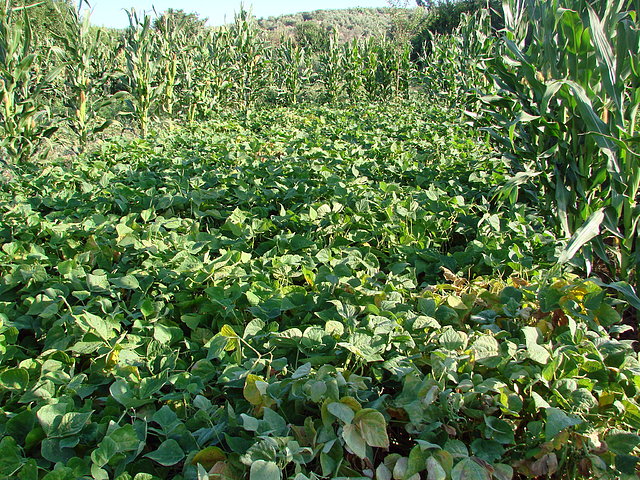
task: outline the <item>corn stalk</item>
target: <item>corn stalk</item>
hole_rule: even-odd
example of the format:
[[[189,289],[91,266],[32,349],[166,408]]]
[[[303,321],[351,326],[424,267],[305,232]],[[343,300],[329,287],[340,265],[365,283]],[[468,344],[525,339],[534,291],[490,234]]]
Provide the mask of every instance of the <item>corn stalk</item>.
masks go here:
[[[54,49],[65,68],[65,104],[70,112],[66,119],[71,129],[77,136],[80,147],[80,151],[84,151],[92,136],[105,130],[114,122],[114,118],[104,118],[100,113],[111,106],[119,98],[123,96],[125,92],[118,92],[112,95],[103,91],[103,86],[110,77],[105,70],[101,76],[92,75],[91,68],[92,64],[91,60],[103,43],[102,31],[91,27],[88,14],[81,18],[75,10],[70,8],[66,15],[60,15],[66,22],[64,33],[54,34],[62,48]]]
[[[150,17],[145,14],[141,21],[133,9],[127,12],[130,24],[125,35],[125,46],[126,68],[129,84],[131,100],[129,104],[138,122],[142,138],[146,137],[153,112],[160,100],[163,86],[158,79],[160,70],[157,60],[158,54],[157,42],[152,30]]]
[[[567,263],[582,248],[582,254],[572,260],[588,271],[597,259],[610,266],[611,276],[639,284],[640,267],[638,250],[640,163],[637,145],[637,119],[640,102],[640,28],[637,17],[639,2],[635,0],[618,0],[607,2],[589,2],[582,0],[506,0],[504,4],[505,28],[495,56],[486,62],[485,73],[494,86],[496,94],[483,97],[484,111],[492,121],[489,131],[512,161],[514,174],[501,193],[515,203],[523,185],[534,184],[539,193],[533,200],[542,204],[555,221],[559,233],[570,239],[559,259]]]
[[[343,86],[343,80],[350,74],[345,66],[345,56],[338,43],[338,33],[334,31],[329,38],[328,48],[320,54],[319,61],[319,77],[324,87],[325,95],[330,102],[334,101],[339,95]],[[359,68],[351,74],[358,75]]]
[[[237,80],[235,84],[238,100],[245,109],[249,108],[256,100],[265,87],[270,74],[266,60],[267,47],[260,37],[258,28],[251,14],[242,8],[235,17],[234,22],[230,29],[231,46],[234,57],[233,62]]]
[[[300,94],[310,79],[311,68],[306,50],[291,40],[288,40],[281,45],[279,49],[279,54],[276,59],[278,85],[287,103],[293,104],[297,104]]]
[[[344,89],[348,97],[351,101],[355,101],[364,87],[364,62],[361,44],[354,38],[350,43],[346,43],[343,47],[342,77],[344,81]]]
[[[0,146],[6,149],[10,157],[19,162],[27,161],[34,155],[45,140],[51,137],[57,128],[52,119],[49,108],[45,103],[41,93],[59,73],[60,69],[54,69],[44,76],[39,68],[37,55],[33,51],[31,27],[26,14],[13,21],[12,15],[19,14],[8,5],[0,9]]]

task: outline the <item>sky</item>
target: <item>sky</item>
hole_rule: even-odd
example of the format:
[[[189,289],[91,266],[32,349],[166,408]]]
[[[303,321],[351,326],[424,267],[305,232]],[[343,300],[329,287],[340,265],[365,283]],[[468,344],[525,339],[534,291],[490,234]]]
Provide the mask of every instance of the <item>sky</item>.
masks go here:
[[[188,13],[196,12],[202,18],[209,18],[208,25],[220,25],[233,19],[234,13],[240,8],[240,0],[235,1],[221,0],[89,0],[92,9],[91,21],[94,25],[118,28],[122,28],[128,25],[127,15],[123,9],[129,9],[133,7],[138,12],[149,11],[152,15],[152,6],[158,14],[169,8],[181,9]],[[245,0],[243,4],[247,10],[250,6],[254,15],[258,18],[285,14],[311,11],[321,9],[332,9],[362,7],[385,7],[389,5],[387,0],[309,0],[303,1],[297,0]]]

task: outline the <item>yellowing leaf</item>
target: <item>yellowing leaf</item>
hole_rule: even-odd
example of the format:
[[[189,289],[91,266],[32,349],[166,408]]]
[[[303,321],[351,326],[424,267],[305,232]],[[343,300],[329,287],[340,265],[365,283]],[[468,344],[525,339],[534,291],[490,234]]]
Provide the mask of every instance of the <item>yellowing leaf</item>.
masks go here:
[[[106,358],[106,367],[107,369],[111,369],[117,365],[120,353],[121,348],[117,348],[112,349]]]
[[[363,409],[357,412],[354,418],[353,423],[359,427],[362,437],[368,445],[374,447],[389,448],[389,440],[386,429],[386,422],[383,415],[378,410],[368,408],[370,409]]]
[[[226,337],[230,338],[234,338],[238,336],[237,334],[232,327],[227,324],[224,324],[220,331],[220,334]]]
[[[340,402],[345,404],[349,406],[354,412],[356,412],[362,409],[361,403],[357,401],[354,397],[349,396],[345,396],[340,399]]]
[[[235,480],[239,478],[233,471],[226,461],[219,461],[213,465],[213,467],[208,471],[209,480]]]
[[[225,347],[225,351],[232,351],[239,347],[239,339],[238,335],[230,325],[226,324],[220,329],[220,335],[221,335],[229,339]]]
[[[250,403],[255,406],[260,406],[264,404],[263,394],[266,392],[266,383],[262,377],[253,374],[249,374],[246,378],[243,393],[244,398]]]
[[[226,460],[226,454],[218,447],[214,446],[210,446],[202,450],[196,454],[193,458],[191,462],[194,465],[200,464],[207,469],[211,469],[218,463]]]

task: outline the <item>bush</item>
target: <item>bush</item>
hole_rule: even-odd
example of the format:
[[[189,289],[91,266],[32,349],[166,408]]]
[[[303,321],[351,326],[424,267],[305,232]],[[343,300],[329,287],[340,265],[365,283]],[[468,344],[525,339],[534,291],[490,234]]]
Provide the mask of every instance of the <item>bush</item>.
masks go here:
[[[295,40],[298,45],[308,50],[315,52],[326,51],[329,43],[329,36],[328,31],[319,24],[313,21],[304,21],[306,22],[299,23],[295,26],[294,35]]]
[[[412,58],[415,60],[429,54],[431,49],[430,42],[431,35],[445,35],[454,33],[460,22],[461,17],[465,13],[473,13],[478,11],[487,6],[487,0],[445,0],[432,6],[423,21],[422,26],[417,34],[411,39],[412,49]],[[501,4],[498,0],[489,0],[489,4],[492,10],[492,24],[495,30],[502,28],[502,22],[500,13],[502,9]]]

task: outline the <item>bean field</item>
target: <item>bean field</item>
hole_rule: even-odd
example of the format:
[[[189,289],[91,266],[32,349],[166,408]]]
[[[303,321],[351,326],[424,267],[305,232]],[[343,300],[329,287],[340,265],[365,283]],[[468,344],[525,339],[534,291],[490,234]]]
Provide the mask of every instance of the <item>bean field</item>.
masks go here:
[[[129,28],[119,31],[96,28],[73,8],[58,5],[65,27],[43,39],[36,34],[27,7],[0,6],[0,478],[24,480],[267,480],[344,479],[407,480],[638,479],[640,470],[640,358],[638,353],[640,174],[637,119],[640,102],[638,1],[506,0],[498,7],[464,15],[452,35],[432,35],[419,56],[408,43],[388,38],[341,40],[333,34],[319,51],[288,38],[267,40],[250,14],[241,10],[231,25],[212,29],[176,15],[146,16],[128,10]]]

